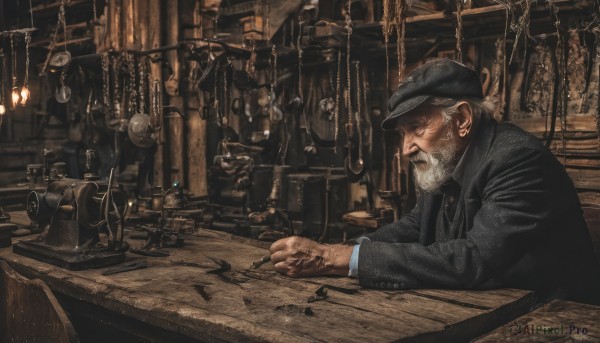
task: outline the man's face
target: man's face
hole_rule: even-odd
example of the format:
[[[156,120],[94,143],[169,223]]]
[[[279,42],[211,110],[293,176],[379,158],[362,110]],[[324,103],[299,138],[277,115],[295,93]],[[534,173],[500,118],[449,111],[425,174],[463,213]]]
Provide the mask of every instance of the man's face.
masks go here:
[[[397,128],[403,137],[403,154],[408,157],[413,164],[416,184],[426,191],[432,191],[438,188],[449,179],[458,161],[459,148],[454,127],[451,121],[445,122],[439,107],[426,105],[416,109],[399,121]]]

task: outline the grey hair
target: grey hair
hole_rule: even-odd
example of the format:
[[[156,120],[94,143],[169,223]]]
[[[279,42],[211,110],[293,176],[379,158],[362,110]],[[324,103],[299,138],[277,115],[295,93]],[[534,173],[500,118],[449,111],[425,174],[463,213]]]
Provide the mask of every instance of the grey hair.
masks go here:
[[[474,118],[478,121],[479,119],[491,117],[494,111],[495,105],[494,101],[488,98],[482,99],[476,99],[470,98],[458,99],[435,97],[428,103],[434,106],[442,107],[442,115],[446,124],[450,121],[458,111],[458,107],[462,101],[466,102],[472,107]]]

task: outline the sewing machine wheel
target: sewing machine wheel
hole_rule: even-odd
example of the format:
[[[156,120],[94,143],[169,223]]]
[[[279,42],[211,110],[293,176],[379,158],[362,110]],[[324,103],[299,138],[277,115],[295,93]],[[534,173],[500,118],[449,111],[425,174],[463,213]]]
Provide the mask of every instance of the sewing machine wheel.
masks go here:
[[[37,192],[30,192],[27,199],[26,207],[26,211],[29,217],[36,220],[39,213],[40,203],[40,198]]]

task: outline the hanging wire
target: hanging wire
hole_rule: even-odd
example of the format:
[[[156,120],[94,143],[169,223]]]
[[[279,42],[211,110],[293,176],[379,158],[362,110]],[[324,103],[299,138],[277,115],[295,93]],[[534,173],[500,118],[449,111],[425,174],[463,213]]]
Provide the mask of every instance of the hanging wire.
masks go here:
[[[31,0],[29,0],[30,14],[31,24],[31,28],[33,28],[34,27],[33,18],[32,4]]]

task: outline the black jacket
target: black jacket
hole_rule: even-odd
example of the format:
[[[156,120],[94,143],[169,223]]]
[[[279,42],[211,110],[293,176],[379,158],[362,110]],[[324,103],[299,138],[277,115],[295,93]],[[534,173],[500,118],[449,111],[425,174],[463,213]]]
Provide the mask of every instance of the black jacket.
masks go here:
[[[449,234],[443,234],[436,228],[444,197],[441,193],[421,193],[414,209],[395,223],[384,226],[368,236],[371,240],[362,243],[359,253],[358,274],[361,286],[388,289],[432,288],[481,289],[505,287],[535,290],[541,301],[555,297],[597,303],[600,292],[600,269],[597,264],[576,191],[564,168],[550,151],[536,138],[511,124],[485,120],[481,124],[451,177],[460,188]]]

